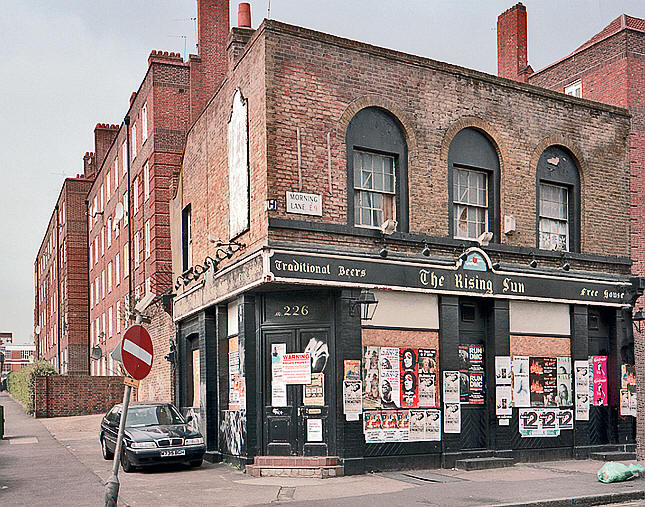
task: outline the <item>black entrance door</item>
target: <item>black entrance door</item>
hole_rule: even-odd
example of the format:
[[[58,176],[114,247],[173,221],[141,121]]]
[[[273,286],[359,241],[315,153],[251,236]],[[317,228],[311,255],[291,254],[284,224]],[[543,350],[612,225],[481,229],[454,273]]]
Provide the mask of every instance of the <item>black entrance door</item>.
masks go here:
[[[599,356],[607,358],[607,391],[605,395],[609,404],[596,406],[591,403],[589,417],[588,434],[591,445],[601,445],[611,443],[615,440],[614,435],[614,428],[617,411],[617,395],[615,366],[616,358],[612,352],[614,348],[612,344],[613,338],[611,313],[590,307],[588,314],[589,356]]]
[[[264,347],[264,370],[265,374],[264,391],[264,451],[266,455],[286,455],[323,456],[328,455],[329,413],[330,387],[333,379],[329,357],[329,328],[283,328],[263,332]],[[311,384],[285,384],[282,380],[282,353],[310,353],[311,361]]]
[[[459,337],[460,347],[459,351],[461,384],[460,389],[462,402],[461,407],[461,448],[465,450],[488,449],[488,408],[486,404],[486,389],[487,373],[485,369],[488,344],[487,338],[488,306],[485,301],[462,298],[459,305]]]

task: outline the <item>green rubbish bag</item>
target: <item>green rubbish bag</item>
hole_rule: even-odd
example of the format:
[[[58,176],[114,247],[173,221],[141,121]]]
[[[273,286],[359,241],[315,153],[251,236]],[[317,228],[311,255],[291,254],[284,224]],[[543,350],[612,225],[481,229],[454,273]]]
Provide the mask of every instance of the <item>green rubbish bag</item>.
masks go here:
[[[644,470],[643,466],[635,464],[630,465],[626,465],[616,462],[607,462],[598,471],[597,476],[599,481],[605,483],[620,482],[625,481],[642,474]]]

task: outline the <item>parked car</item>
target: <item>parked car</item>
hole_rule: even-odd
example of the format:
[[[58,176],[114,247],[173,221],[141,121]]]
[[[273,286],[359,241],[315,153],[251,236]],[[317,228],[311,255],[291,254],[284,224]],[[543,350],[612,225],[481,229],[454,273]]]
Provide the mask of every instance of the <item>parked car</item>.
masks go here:
[[[129,405],[120,460],[124,472],[133,472],[137,467],[173,463],[186,463],[194,467],[201,466],[205,449],[203,436],[188,425],[192,418],[185,419],[171,403],[146,403],[136,402]],[[99,436],[104,460],[113,459],[115,450],[123,404],[116,404],[102,419]]]

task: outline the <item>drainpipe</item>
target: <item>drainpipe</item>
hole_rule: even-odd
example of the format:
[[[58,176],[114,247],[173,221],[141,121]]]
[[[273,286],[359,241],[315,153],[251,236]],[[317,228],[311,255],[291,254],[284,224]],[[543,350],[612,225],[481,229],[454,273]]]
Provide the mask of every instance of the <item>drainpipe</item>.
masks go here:
[[[132,281],[134,274],[132,267],[132,250],[133,246],[132,241],[132,222],[134,218],[132,211],[131,193],[130,156],[130,118],[129,115],[124,118],[124,122],[126,129],[126,155],[127,179],[128,219],[128,276],[128,306],[131,306],[132,296]],[[126,308],[126,312],[130,312],[130,308]]]
[[[90,208],[89,200],[85,200],[86,212],[86,218],[85,225],[87,229],[86,253],[87,271],[86,269],[87,279],[87,289],[88,287],[86,302],[87,300],[87,334],[88,338],[87,347],[87,355],[88,359],[87,368],[87,375],[90,376],[91,352],[91,347],[90,345],[92,340],[91,331],[91,321],[90,314],[91,310],[90,303],[90,294],[91,290],[90,279],[90,255],[91,245],[89,240],[90,236],[89,220],[90,218],[89,206]]]
[[[56,269],[57,287],[56,291],[57,297],[57,365],[58,373],[61,374],[61,351],[60,347],[61,333],[61,313],[60,282],[61,284],[60,275],[60,244],[59,231],[60,227],[59,214],[59,207],[57,203],[55,207],[56,223],[56,248],[57,252],[56,259]]]

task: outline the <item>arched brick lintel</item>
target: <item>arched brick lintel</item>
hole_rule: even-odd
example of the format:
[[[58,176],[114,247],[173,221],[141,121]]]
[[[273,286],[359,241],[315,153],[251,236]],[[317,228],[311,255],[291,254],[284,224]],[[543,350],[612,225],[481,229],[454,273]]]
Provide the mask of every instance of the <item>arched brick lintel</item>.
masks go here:
[[[574,159],[577,167],[580,179],[580,213],[579,217],[580,223],[580,251],[584,252],[586,247],[585,242],[587,235],[584,231],[586,230],[585,215],[586,192],[585,177],[588,171],[588,168],[581,150],[569,137],[559,134],[545,137],[538,145],[537,145],[532,154],[530,161],[530,167],[535,175],[537,172],[537,165],[542,154],[549,146],[559,146],[570,152]]]
[[[336,133],[338,139],[345,140],[348,126],[353,117],[361,110],[370,107],[376,107],[388,111],[400,123],[404,133],[408,147],[408,164],[409,170],[413,165],[413,161],[417,158],[418,150],[417,138],[407,113],[394,102],[388,98],[376,95],[366,95],[353,100],[347,107],[338,120]]]

